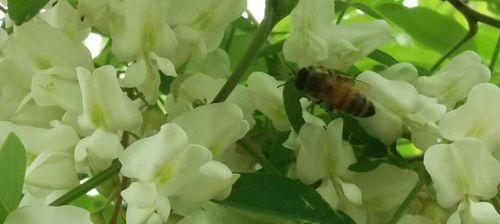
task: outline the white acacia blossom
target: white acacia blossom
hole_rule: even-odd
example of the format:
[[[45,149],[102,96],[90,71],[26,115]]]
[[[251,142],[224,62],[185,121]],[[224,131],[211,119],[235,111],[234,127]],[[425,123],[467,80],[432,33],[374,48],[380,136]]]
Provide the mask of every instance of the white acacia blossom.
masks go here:
[[[259,24],[247,7],[247,0],[74,0],[24,1],[26,9],[16,11],[14,1],[0,0],[1,5],[8,7],[0,33],[0,150],[12,148],[2,146],[11,132],[17,136],[25,149],[26,159],[21,165],[26,170],[6,170],[23,180],[13,181],[0,175],[0,190],[8,184],[16,184],[21,195],[0,192],[0,220],[7,224],[93,224],[108,223],[108,211],[114,209],[113,217],[130,224],[255,224],[266,223],[327,222],[322,216],[346,214],[359,224],[389,223],[396,211],[406,211],[397,224],[500,224],[497,200],[500,178],[500,87],[487,83],[493,75],[476,52],[461,52],[433,75],[422,77],[423,68],[404,62],[385,67],[379,60],[368,61],[366,56],[378,48],[387,53],[399,45],[381,46],[391,40],[391,27],[400,25],[391,18],[391,26],[385,20],[374,20],[352,8],[353,2],[326,0],[266,0],[267,23]],[[320,67],[348,73],[370,87],[360,89],[375,106],[373,117],[348,119],[335,117],[336,111],[326,111],[305,98],[285,96],[283,84],[293,86],[296,77],[283,67],[289,62],[288,68]],[[293,207],[283,206],[287,201],[258,187],[249,189],[248,184],[263,176],[274,179],[268,182],[290,196]],[[97,35],[102,39],[101,53],[94,58],[84,44]],[[414,146],[424,151],[423,158],[406,151],[401,138],[409,139]],[[369,151],[376,142],[366,134],[379,139],[388,150]],[[350,7],[341,19],[336,15],[334,5]],[[419,178],[428,173],[433,181],[419,188]],[[39,13],[14,21],[14,13],[30,13],[36,9]],[[305,206],[304,214],[287,214],[286,209]],[[52,203],[77,199],[71,203],[85,208],[68,205],[53,207]],[[211,103],[218,94],[229,96],[223,102]],[[300,131],[294,130],[297,116],[302,116]],[[5,195],[16,197],[13,203],[3,201]],[[287,189],[287,180],[302,187]],[[99,193],[81,191],[89,185]],[[239,196],[252,197],[248,205]],[[224,84],[234,84],[235,88],[227,91]],[[403,203],[408,196],[413,196],[411,204]],[[34,2],[45,6],[30,8]]]
[[[500,140],[498,136],[500,133],[500,128],[495,125],[500,122],[500,107],[496,104],[490,102],[495,102],[500,96],[500,88],[492,84],[483,83],[473,87],[468,96],[466,103],[454,110],[446,113],[441,120],[439,124],[439,131],[444,138],[454,141],[461,140],[470,137],[480,139],[493,154],[498,159],[500,159]],[[480,112],[477,110],[481,108]]]
[[[315,66],[321,65],[327,68],[332,68],[341,70],[345,70],[356,61],[367,55],[385,42],[391,41],[390,29],[389,25],[384,20],[377,20],[370,22],[345,25],[338,25],[334,24],[335,13],[333,1],[325,0],[300,0],[291,13],[291,32],[283,47],[283,51],[285,58],[289,61],[296,62],[300,67]]]
[[[92,73],[86,69],[81,67],[77,68],[78,78],[82,94],[83,109],[83,113],[79,118],[79,124],[83,127],[90,129],[94,129],[98,127],[103,127],[112,131],[121,130],[136,131],[140,126],[142,122],[142,117],[137,105],[133,104],[131,100],[121,91],[116,74],[116,69],[111,66],[105,66],[97,69]]]
[[[494,158],[484,144],[479,140],[472,138],[468,138],[449,144],[439,144],[431,146],[425,153],[424,158],[424,164],[432,179],[437,193],[437,200],[440,205],[446,208],[451,208],[455,206],[460,202],[456,213],[450,217],[448,223],[498,223],[500,216],[490,204],[483,202],[478,202],[478,200],[487,200],[493,197],[497,194],[497,188],[500,183],[500,162]]]
[[[204,57],[209,53],[217,49],[223,38],[225,28],[234,20],[241,16],[245,9],[247,4],[247,0],[207,0],[203,1],[191,0],[170,0],[168,10],[166,14],[169,24],[174,27],[174,31],[179,43],[175,51],[175,54],[172,59],[176,65],[182,64],[193,55]]]
[[[176,124],[165,124],[158,134],[138,141],[129,146],[119,159],[123,165],[121,172],[126,176],[139,180],[122,193],[129,206],[130,212],[127,212],[127,220],[131,223],[142,223],[150,219],[155,212],[165,221],[169,218],[170,209],[179,214],[185,214],[189,211],[197,208],[211,199],[222,199],[227,196],[231,186],[239,176],[233,173],[224,164],[212,160],[212,154],[210,150],[200,145],[189,143],[188,135]],[[146,165],[143,161],[149,161]],[[202,191],[196,189],[202,187]]]
[[[296,164],[293,176],[295,176],[303,182],[307,184],[312,184],[317,181],[321,181],[321,185],[316,189],[329,204],[331,207],[336,208],[342,205],[343,201],[346,200],[357,205],[361,205],[361,192],[356,185],[343,181],[342,178],[346,176],[348,172],[348,167],[356,162],[353,150],[350,144],[342,139],[342,135],[343,119],[337,119],[332,121],[325,127],[312,123],[307,123],[303,125],[296,139],[297,142],[294,149],[298,151]]]
[[[68,205],[66,206],[57,207],[45,206],[27,206],[19,208],[10,213],[6,219],[4,223],[7,224],[60,224],[68,223],[79,224],[93,224],[89,212],[81,208],[73,206]]]
[[[438,103],[435,99],[420,95],[418,93],[414,86],[404,81],[396,80],[389,80],[374,72],[367,71],[359,75],[357,79],[368,84],[371,88],[365,92],[374,105],[376,112],[374,116],[367,118],[360,118],[360,124],[371,135],[376,137],[381,140],[384,144],[389,145],[396,141],[407,129],[411,134],[412,142],[418,147],[424,149],[437,142],[439,136],[437,124],[436,124],[446,111],[446,107]]]
[[[440,103],[445,105],[449,108],[453,107],[458,102],[466,97],[469,92],[475,85],[486,82],[490,79],[490,71],[487,66],[482,64],[479,55],[472,51],[466,51],[453,58],[444,68],[431,76],[421,76],[416,83],[416,87],[421,94],[437,98]]]

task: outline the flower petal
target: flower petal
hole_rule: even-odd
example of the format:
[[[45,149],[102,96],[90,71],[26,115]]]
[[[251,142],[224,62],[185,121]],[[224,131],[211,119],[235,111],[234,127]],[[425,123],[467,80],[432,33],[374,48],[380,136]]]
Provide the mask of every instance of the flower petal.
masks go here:
[[[273,125],[277,130],[281,131],[285,131],[290,130],[290,125],[285,111],[282,93],[284,87],[278,87],[281,83],[271,76],[262,72],[252,72],[247,80],[249,91],[250,89],[251,100],[256,108],[266,116],[271,119]]]
[[[77,224],[92,224],[89,212],[81,208],[76,207],[71,205],[67,205],[58,207],[44,206],[27,206],[19,208],[11,212],[5,220],[5,224],[64,224],[68,223]]]
[[[454,58],[447,64],[445,68],[439,71],[435,74],[431,76],[422,76],[418,78],[417,85],[417,89],[422,93],[426,95],[436,97],[440,103],[444,104],[449,107],[453,107],[456,103],[465,98],[469,92],[475,85],[486,82],[490,79],[491,73],[487,66],[482,64],[480,56],[476,53],[472,51],[465,51]]]
[[[124,152],[119,159],[122,164],[121,173],[126,176],[133,178],[137,178],[144,181],[150,181],[154,180],[158,171],[167,165],[175,156],[178,153],[186,147],[188,143],[187,135],[185,133],[180,127],[174,124],[164,124],[159,133],[150,137],[141,139],[131,144]],[[149,161],[146,163],[143,161]]]
[[[198,107],[193,110],[183,114],[175,118],[172,123],[179,125],[187,134],[191,143],[198,144],[210,149],[214,155],[218,155],[229,148],[233,144],[247,133],[249,129],[249,125],[247,121],[243,119],[243,113],[239,107],[231,103],[219,103],[215,104],[211,104]]]
[[[497,191],[497,187],[500,182],[500,164],[491,154],[486,148],[482,142],[476,139],[468,138],[448,145],[442,144],[432,146],[424,153],[424,165],[431,176],[437,193],[437,199],[440,205],[446,208],[454,206],[460,199],[466,195],[472,195],[484,199],[489,199],[495,195]]]

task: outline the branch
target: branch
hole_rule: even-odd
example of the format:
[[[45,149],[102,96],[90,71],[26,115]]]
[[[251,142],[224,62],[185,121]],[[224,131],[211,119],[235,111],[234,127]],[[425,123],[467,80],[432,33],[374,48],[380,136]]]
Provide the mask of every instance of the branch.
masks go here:
[[[500,28],[500,20],[494,18],[483,14],[476,11],[472,9],[463,2],[460,0],[446,0],[449,2],[467,18],[473,20],[473,22],[481,22],[494,27],[499,28]]]
[[[500,47],[500,34],[499,34],[494,51],[492,56],[491,59],[489,66],[491,73],[493,73],[495,68],[495,64],[496,64],[499,53]]]
[[[49,205],[54,206],[60,206],[65,205],[71,202],[77,198],[87,193],[88,192],[119,173],[122,165],[119,161],[114,161],[111,166],[91,178],[84,183],[76,187],[60,197],[54,201]]]
[[[406,210],[411,203],[423,187],[429,180],[429,175],[425,172],[424,171],[424,175],[418,175],[420,176],[418,181],[416,184],[407,196],[403,202],[400,206],[396,211],[389,222],[389,224],[397,224],[400,219],[404,214]]]
[[[466,18],[468,25],[469,29],[465,36],[447,52],[432,66],[431,71],[435,71],[441,64],[457,50],[468,41],[474,37],[478,30],[478,22],[482,22],[487,21],[491,22],[491,20],[496,21],[498,26],[496,27],[500,28],[500,21],[477,12],[469,7],[464,3],[460,0],[447,0],[455,8]],[[488,24],[492,25],[489,22]]]
[[[217,103],[222,102],[229,96],[252,63],[256,57],[260,50],[262,45],[264,44],[273,27],[274,13],[274,9],[268,4],[266,7],[266,11],[265,16],[258,29],[254,38],[249,47],[246,51],[242,59],[237,66],[231,75],[222,88],[218,93],[214,99],[212,103]]]
[[[255,149],[252,142],[247,139],[244,138],[239,141],[238,142],[247,153],[251,156],[265,169],[270,172],[281,176],[283,175],[279,169],[277,168],[270,162],[259,153]]]

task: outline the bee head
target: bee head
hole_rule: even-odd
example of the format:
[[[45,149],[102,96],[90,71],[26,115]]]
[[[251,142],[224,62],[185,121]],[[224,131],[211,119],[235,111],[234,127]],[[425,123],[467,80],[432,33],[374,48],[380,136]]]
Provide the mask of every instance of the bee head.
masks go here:
[[[298,71],[297,76],[295,81],[295,85],[298,90],[302,90],[304,89],[306,84],[309,77],[309,73],[310,73],[308,69],[307,68],[303,68]]]

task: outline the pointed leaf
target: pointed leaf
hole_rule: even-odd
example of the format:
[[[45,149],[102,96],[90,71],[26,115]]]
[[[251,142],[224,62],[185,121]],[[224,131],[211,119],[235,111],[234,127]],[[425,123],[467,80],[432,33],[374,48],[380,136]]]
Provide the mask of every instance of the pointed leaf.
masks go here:
[[[10,18],[14,21],[16,25],[20,25],[24,22],[29,20],[33,17],[46,5],[49,0],[9,0],[8,3],[8,13]]]
[[[242,173],[237,182],[233,185],[231,195],[223,201],[219,202],[220,204],[279,216],[291,219],[326,224],[354,224],[354,221],[348,216],[340,212],[334,211],[321,197],[315,190],[299,181],[280,176],[263,173]]]
[[[0,223],[2,223],[10,211],[11,212],[17,208],[21,199],[26,167],[26,154],[25,149],[19,138],[15,134],[10,133],[0,150]]]

